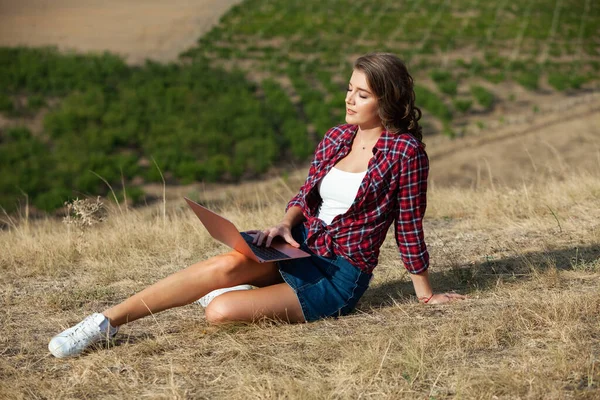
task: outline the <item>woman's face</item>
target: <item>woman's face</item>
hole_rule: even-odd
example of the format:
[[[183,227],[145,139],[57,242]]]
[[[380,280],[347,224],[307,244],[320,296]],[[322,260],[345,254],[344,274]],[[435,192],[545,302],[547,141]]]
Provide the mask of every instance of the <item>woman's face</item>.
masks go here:
[[[362,129],[366,129],[378,127],[382,125],[378,112],[378,103],[376,97],[369,87],[366,76],[362,71],[354,70],[350,79],[348,86],[347,94],[345,99],[346,107],[346,122],[355,125],[359,125]]]

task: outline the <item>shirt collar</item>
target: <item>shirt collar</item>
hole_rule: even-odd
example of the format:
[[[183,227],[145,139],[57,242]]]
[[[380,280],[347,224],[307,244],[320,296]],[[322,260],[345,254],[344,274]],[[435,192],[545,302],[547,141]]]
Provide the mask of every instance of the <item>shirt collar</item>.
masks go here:
[[[395,136],[395,134],[386,130],[384,130],[381,135],[376,144],[374,148],[378,151],[386,152],[390,150],[391,144]]]

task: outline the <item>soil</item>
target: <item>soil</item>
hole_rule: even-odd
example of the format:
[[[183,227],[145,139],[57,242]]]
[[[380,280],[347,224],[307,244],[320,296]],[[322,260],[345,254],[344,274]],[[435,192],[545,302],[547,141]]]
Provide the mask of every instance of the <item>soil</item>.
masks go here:
[[[71,50],[81,52],[102,52],[106,50],[122,55],[130,64],[141,64],[147,59],[163,62],[175,61],[180,53],[195,45],[198,38],[218,22],[220,17],[232,6],[242,0],[149,0],[140,1],[124,0],[18,0],[0,0],[0,46],[56,46],[62,50]]]
[[[575,173],[585,173],[600,176],[600,93],[592,92],[578,96],[566,97],[559,95],[551,95],[546,99],[539,99],[536,111],[505,112],[506,117],[503,122],[499,122],[498,118],[491,115],[480,119],[482,128],[479,133],[452,140],[440,135],[425,139],[431,163],[430,183],[439,186],[455,186],[476,188],[482,185],[499,184],[506,186],[520,186],[524,183],[557,180],[563,179]]]

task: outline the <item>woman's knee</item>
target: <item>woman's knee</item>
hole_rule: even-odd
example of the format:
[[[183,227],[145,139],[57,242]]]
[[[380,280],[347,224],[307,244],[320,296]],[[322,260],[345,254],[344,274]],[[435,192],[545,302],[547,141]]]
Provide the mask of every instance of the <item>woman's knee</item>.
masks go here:
[[[222,278],[227,281],[239,271],[241,266],[244,264],[244,256],[237,252],[231,252],[215,256],[205,261],[195,265],[198,272],[202,272],[207,271],[206,268],[210,269],[210,274],[215,278]]]
[[[235,320],[235,305],[223,298],[218,297],[212,300],[205,310],[205,317],[208,323],[213,325],[217,325],[226,323],[231,322]]]

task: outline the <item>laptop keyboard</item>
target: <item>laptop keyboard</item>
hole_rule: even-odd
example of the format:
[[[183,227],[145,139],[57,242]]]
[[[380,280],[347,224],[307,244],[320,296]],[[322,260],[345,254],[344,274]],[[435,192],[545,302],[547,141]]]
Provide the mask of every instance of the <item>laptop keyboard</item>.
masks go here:
[[[240,232],[242,236],[253,252],[259,257],[264,260],[287,259],[291,258],[291,257],[273,248],[269,247],[262,246],[258,246],[252,243],[254,237],[244,232]]]

